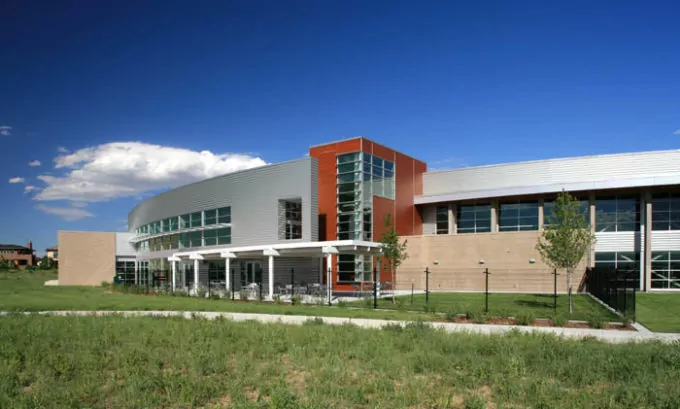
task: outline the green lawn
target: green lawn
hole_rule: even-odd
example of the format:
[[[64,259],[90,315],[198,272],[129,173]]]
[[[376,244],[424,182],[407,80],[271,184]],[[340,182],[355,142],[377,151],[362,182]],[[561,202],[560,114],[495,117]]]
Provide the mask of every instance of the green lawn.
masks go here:
[[[489,297],[489,315],[506,317],[511,316],[516,317],[523,314],[530,314],[537,318],[548,318],[554,315],[554,295],[540,294],[519,294],[491,293]],[[437,312],[478,313],[485,309],[485,295],[478,293],[430,293],[429,300],[430,309]],[[585,320],[592,319],[594,315],[604,320],[620,321],[620,319],[608,311],[587,295],[574,295],[574,313],[568,318],[578,320]],[[426,298],[424,294],[413,295],[413,303],[410,295],[397,297],[397,303],[393,303],[391,298],[379,300],[379,308],[396,308],[423,311],[426,304]],[[568,316],[568,297],[564,295],[558,295],[557,312],[561,315]]]
[[[671,332],[680,333],[680,294],[664,293],[665,294],[653,293],[637,293],[636,312],[637,320],[649,329],[658,332]]]
[[[257,408],[284,409],[341,408],[447,408],[618,408],[627,409],[676,408],[680,385],[677,379],[680,357],[677,347],[658,343],[610,345],[591,340],[563,340],[547,335],[525,335],[489,336],[465,334],[449,334],[419,325],[372,330],[349,326],[322,325],[312,321],[302,326],[163,318],[9,316],[0,319],[0,407],[7,408]]]

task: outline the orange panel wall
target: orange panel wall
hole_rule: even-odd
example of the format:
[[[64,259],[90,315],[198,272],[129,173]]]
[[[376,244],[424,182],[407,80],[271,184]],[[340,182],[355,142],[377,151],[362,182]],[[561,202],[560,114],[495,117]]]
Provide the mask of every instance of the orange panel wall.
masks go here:
[[[374,197],[373,204],[373,239],[378,240],[384,230],[384,216],[392,213],[394,223],[399,235],[413,235],[422,234],[422,221],[414,203],[414,196],[422,193],[422,176],[426,169],[426,164],[422,162],[362,137],[352,139],[310,148],[310,156],[317,158],[319,165],[319,173],[318,182],[320,229],[319,240],[336,240],[337,221],[336,196],[337,187],[336,172],[336,156],[340,154],[361,151],[395,163],[395,200],[378,197]],[[392,281],[385,271],[381,276],[381,281]],[[337,272],[334,267],[333,279],[337,281]],[[334,264],[338,262],[335,258]]]

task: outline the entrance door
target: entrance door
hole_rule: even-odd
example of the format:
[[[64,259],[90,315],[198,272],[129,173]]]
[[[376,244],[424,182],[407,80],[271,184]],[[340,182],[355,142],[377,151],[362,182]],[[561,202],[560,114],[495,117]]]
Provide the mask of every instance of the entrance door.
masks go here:
[[[243,271],[242,280],[242,287],[252,283],[260,283],[262,275],[261,262],[257,261],[247,261],[249,262],[244,262],[245,268]]]

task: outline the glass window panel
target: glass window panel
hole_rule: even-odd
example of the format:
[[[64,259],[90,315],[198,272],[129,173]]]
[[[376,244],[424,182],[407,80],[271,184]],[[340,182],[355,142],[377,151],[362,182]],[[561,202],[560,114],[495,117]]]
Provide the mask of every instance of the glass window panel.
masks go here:
[[[180,218],[180,228],[182,229],[189,228],[190,226],[190,215],[188,214],[184,215],[183,214]]]
[[[229,207],[225,207],[218,209],[218,223],[223,224],[227,224],[231,223],[231,208]]]
[[[195,212],[190,215],[191,222],[190,227],[201,227],[202,225],[202,212]]]
[[[623,232],[626,231],[634,231],[636,230],[636,226],[635,223],[625,222],[621,223],[620,222],[617,226],[617,231]]]
[[[204,212],[205,216],[205,225],[207,226],[216,224],[218,219],[217,214],[217,209],[213,209],[211,210],[207,210]]]
[[[385,170],[393,171],[394,169],[394,163],[390,161],[384,161],[384,166]]]
[[[651,287],[655,289],[661,289],[668,288],[668,282],[666,281],[652,280],[651,283]]]
[[[338,191],[341,193],[345,193],[349,192],[360,191],[361,185],[360,183],[340,183],[342,184],[338,184]]]
[[[595,254],[595,258],[596,262],[603,261],[615,261],[616,259],[616,253],[614,252],[599,252]]]
[[[377,178],[382,178],[383,176],[383,171],[381,167],[379,167],[373,166],[372,171],[372,175]]]
[[[337,156],[338,164],[350,162],[359,161],[360,159],[360,154],[359,152],[355,152],[353,153],[343,154]]]
[[[375,169],[375,167],[383,168],[383,159],[375,156],[373,156],[372,159],[372,163]]]
[[[352,173],[342,174],[338,175],[338,183],[346,183],[358,181],[360,180],[360,172],[356,172]]]
[[[356,162],[357,163],[349,163],[339,164],[337,170],[338,173],[346,173],[358,171],[360,168],[360,163]]]

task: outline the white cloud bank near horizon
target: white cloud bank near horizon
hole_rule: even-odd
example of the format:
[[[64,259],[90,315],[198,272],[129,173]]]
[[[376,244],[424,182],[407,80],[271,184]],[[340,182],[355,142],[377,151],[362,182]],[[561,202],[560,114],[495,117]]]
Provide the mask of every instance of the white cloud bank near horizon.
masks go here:
[[[123,197],[131,197],[155,190],[171,188],[231,172],[262,166],[268,164],[263,159],[246,154],[232,153],[215,154],[209,151],[194,151],[187,149],[137,142],[114,142],[77,150],[71,153],[63,152],[54,159],[55,169],[67,171],[62,175],[58,176],[43,174],[37,178],[46,184],[33,198],[38,201],[65,200],[75,202],[102,202]],[[63,216],[69,211],[68,217],[74,217],[78,210],[80,216],[91,217],[91,213],[82,209],[73,208],[61,209],[39,206],[43,211]]]
[[[86,218],[93,217],[94,214],[86,210],[81,208],[65,207],[56,207],[43,205],[39,205],[35,207],[44,212],[49,214],[53,214],[58,216],[64,220],[69,221],[73,221],[80,220]]]

